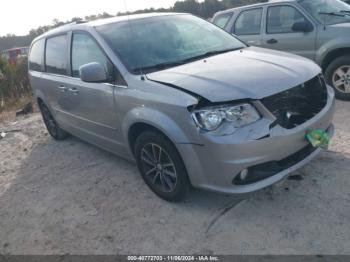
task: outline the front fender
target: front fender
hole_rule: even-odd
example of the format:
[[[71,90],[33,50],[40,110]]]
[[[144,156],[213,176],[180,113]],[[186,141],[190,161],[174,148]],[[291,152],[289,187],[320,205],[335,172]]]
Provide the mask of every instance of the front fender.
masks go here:
[[[196,139],[192,138],[195,133],[194,131],[191,139],[190,136],[192,135],[187,135],[186,133],[171,117],[164,113],[151,108],[143,107],[137,107],[128,112],[124,118],[122,122],[122,132],[126,142],[128,141],[129,131],[133,124],[142,123],[152,126],[160,131],[166,135],[174,144],[191,143],[195,143]],[[190,125],[195,123],[190,122],[191,120],[189,116],[189,118],[189,128],[193,128]],[[193,130],[195,131],[195,127]]]
[[[323,62],[327,56],[329,54],[333,51],[344,48],[350,48],[350,37],[340,37],[342,38],[337,37],[336,39],[331,39],[333,40],[328,41],[321,46],[316,53],[316,63],[320,65],[322,65]]]

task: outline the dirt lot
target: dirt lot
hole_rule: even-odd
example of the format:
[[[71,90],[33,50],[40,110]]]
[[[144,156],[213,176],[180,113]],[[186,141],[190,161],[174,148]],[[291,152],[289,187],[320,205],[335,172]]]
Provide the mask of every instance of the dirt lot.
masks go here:
[[[309,165],[293,175],[300,175],[303,180],[287,180],[283,186],[270,188],[250,195],[240,196],[229,196],[194,190],[184,203],[172,204],[162,201],[147,189],[134,165],[119,158],[74,138],[61,142],[55,142],[48,135],[38,114],[25,118],[16,119],[17,123],[10,123],[0,126],[0,130],[22,129],[22,132],[8,134],[0,143],[0,253],[5,254],[150,254],[187,254],[191,253],[222,254],[350,254],[350,103],[338,102],[335,123],[337,127],[335,137],[329,151],[323,153]]]

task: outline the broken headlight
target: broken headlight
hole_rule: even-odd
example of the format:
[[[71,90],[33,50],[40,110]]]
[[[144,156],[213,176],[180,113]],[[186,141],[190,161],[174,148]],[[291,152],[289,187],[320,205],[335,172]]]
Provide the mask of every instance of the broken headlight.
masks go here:
[[[205,131],[215,131],[222,128],[227,128],[232,131],[236,130],[236,129],[255,122],[260,119],[260,116],[256,109],[250,104],[245,103],[245,104],[233,105],[216,106],[194,111],[192,114],[194,120],[198,127]]]

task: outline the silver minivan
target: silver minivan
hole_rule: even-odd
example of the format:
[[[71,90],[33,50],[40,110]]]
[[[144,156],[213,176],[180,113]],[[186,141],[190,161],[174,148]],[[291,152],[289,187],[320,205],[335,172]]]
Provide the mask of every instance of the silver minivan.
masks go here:
[[[67,25],[51,31],[35,39],[30,47],[29,66],[29,77],[47,128],[53,138],[60,140],[71,134],[127,159],[135,160],[146,184],[160,197],[169,201],[179,201],[184,197],[191,186],[223,193],[246,193],[260,189],[282,180],[316,156],[327,143],[326,138],[333,135],[334,90],[325,84],[320,67],[310,60],[290,54],[254,47],[249,47],[223,30],[208,22],[188,14],[163,13],[120,17],[86,23]]]

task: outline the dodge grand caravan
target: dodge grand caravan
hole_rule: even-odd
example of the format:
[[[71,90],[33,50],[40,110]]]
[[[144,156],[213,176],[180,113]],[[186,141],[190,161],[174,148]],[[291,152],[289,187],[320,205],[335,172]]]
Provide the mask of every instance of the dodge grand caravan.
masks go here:
[[[150,14],[114,18],[87,23],[66,25],[36,38],[31,45],[29,61],[29,77],[48,131],[54,139],[61,140],[71,134],[130,160],[135,160],[145,183],[159,196],[169,201],[178,201],[184,197],[191,186],[223,193],[246,193],[261,189],[285,178],[291,172],[306,164],[319,153],[321,144],[306,138],[314,131],[330,137],[333,133],[334,90],[326,84],[319,67],[312,61],[290,54],[248,46],[223,30],[199,18],[186,14]]]

